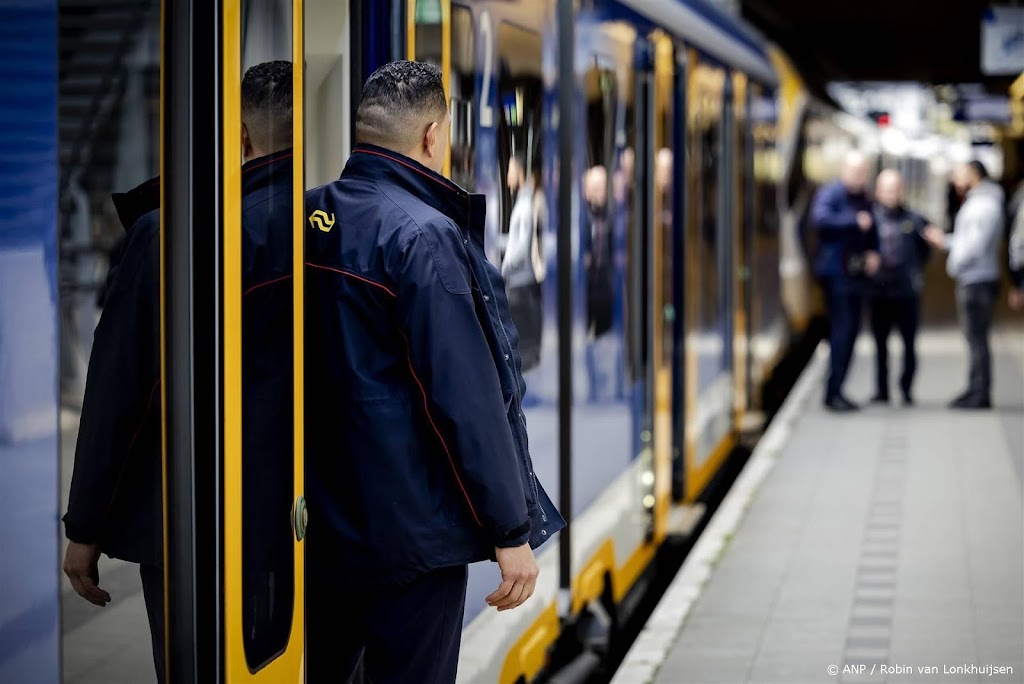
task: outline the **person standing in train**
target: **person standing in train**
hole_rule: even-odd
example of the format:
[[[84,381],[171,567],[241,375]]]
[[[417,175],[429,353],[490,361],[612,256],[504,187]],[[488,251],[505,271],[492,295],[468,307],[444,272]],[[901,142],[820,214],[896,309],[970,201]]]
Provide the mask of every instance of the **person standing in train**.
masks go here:
[[[948,252],[946,271],[956,282],[956,296],[961,325],[968,344],[970,358],[968,388],[950,403],[950,407],[961,409],[991,409],[991,357],[989,335],[999,288],[999,252],[1003,226],[1004,194],[1001,187],[990,179],[986,167],[979,160],[958,166],[954,173],[954,181],[964,193],[964,202],[956,218],[951,236],[937,229],[930,229],[925,235],[934,246]]]
[[[903,367],[899,382],[904,405],[913,405],[912,387],[916,366],[915,340],[920,318],[920,299],[923,286],[923,272],[930,248],[923,234],[929,223],[926,219],[903,206],[903,181],[899,171],[888,169],[881,172],[876,181],[874,215],[874,222],[878,230],[880,266],[868,285],[871,325],[876,344],[876,391],[872,401],[878,403],[889,403],[888,337],[893,325],[899,330],[904,346]]]
[[[867,276],[872,276],[878,267],[877,238],[870,199],[866,191],[869,170],[867,161],[861,153],[853,151],[844,158],[840,179],[821,188],[814,198],[811,209],[811,219],[818,233],[819,244],[815,271],[824,290],[830,321],[830,370],[823,404],[830,410],[842,412],[857,410],[858,406],[844,396],[842,388],[851,363],[862,314],[862,301]]]
[[[139,564],[158,681],[165,681],[161,395],[160,386],[160,180],[155,178],[126,193],[112,196],[118,215],[127,232],[120,251],[110,266],[105,304],[95,334],[82,409],[68,509],[63,519],[68,543],[63,568],[77,594],[99,607],[110,603],[111,595],[100,586],[98,561],[101,554]],[[243,445],[251,457],[258,444],[261,465],[285,448],[287,468],[291,467],[291,438],[282,446],[280,417],[291,418],[290,392],[279,391],[283,372],[291,387],[291,212],[292,68],[289,61],[258,64],[247,71],[242,81],[242,159],[243,293],[243,325],[247,331],[243,354],[243,391],[249,400],[243,401]],[[271,627],[266,617],[276,599],[252,587],[246,598],[246,632],[259,641]],[[251,546],[245,558],[257,581],[274,570],[252,555],[278,558],[266,545]],[[287,542],[289,494],[282,515]],[[273,504],[265,499],[256,504],[270,508]],[[260,373],[259,368],[279,369]]]
[[[496,559],[503,579],[486,603],[500,611],[519,607],[533,594],[539,570],[533,550],[565,525],[534,474],[521,402],[524,388],[516,327],[512,321],[502,275],[484,256],[485,196],[470,194],[441,175],[449,144],[450,113],[439,68],[425,63],[398,61],[381,66],[366,81],[356,115],[356,145],[340,179],[306,193],[306,212],[324,219],[307,231],[306,402],[306,483],[310,520],[307,538],[307,676],[310,683],[347,681],[362,657],[366,676],[376,684],[454,682],[456,674],[466,596],[468,563]]]

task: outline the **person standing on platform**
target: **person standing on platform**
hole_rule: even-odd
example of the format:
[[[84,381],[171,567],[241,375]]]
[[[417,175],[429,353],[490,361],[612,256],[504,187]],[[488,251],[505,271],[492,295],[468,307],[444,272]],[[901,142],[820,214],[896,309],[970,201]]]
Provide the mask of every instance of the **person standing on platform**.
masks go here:
[[[923,271],[930,248],[923,234],[929,223],[926,219],[903,206],[903,179],[898,171],[889,169],[881,172],[876,180],[874,220],[878,232],[880,264],[868,286],[871,325],[876,344],[876,392],[872,401],[878,403],[889,403],[888,336],[894,325],[899,331],[904,345],[903,370],[899,380],[904,405],[913,405],[912,387],[916,366],[915,340],[920,318],[920,298],[923,285]]]
[[[951,408],[972,409],[991,409],[991,357],[989,337],[999,286],[999,254],[1003,223],[1003,189],[989,178],[988,172],[981,162],[973,161],[956,168],[953,181],[965,192],[964,202],[956,218],[953,233],[948,235],[936,228],[929,229],[925,236],[933,245],[948,252],[947,272],[956,282],[956,296],[961,325],[968,343],[970,358],[968,388],[950,403]]]
[[[866,191],[869,170],[866,158],[859,152],[851,151],[844,160],[840,179],[821,188],[815,196],[811,210],[811,220],[818,233],[819,243],[815,272],[825,292],[830,320],[830,370],[823,404],[830,410],[844,412],[859,409],[841,391],[850,366],[861,319],[863,293],[867,276],[872,275],[878,267],[877,238],[870,199]]]
[[[306,404],[306,483],[311,523],[306,540],[307,593],[317,598],[307,605],[307,682],[346,682],[362,656],[367,678],[377,684],[447,684],[455,681],[463,623],[469,563],[495,559],[503,579],[486,602],[499,611],[515,609],[531,597],[540,571],[532,551],[565,525],[534,473],[522,405],[522,361],[502,275],[484,256],[485,197],[469,193],[441,175],[449,145],[450,113],[440,70],[431,64],[403,61],[382,65],[367,79],[356,114],[356,145],[340,179],[306,193],[306,212],[320,221],[307,230]]]

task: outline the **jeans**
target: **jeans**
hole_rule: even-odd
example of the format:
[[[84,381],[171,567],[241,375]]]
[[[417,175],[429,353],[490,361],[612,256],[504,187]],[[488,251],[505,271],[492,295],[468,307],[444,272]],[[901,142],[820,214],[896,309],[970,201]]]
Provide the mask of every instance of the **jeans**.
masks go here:
[[[983,282],[957,285],[956,294],[960,323],[968,344],[970,360],[967,394],[990,399],[991,383],[991,353],[989,343],[989,337],[998,290],[998,282]]]

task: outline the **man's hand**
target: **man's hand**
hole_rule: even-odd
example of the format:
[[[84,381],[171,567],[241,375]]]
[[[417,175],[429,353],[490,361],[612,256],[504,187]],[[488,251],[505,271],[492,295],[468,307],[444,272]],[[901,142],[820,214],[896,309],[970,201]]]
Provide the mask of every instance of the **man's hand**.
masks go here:
[[[1011,287],[1009,291],[1008,300],[1008,304],[1010,308],[1016,311],[1024,310],[1024,288],[1015,288]]]
[[[532,550],[528,544],[512,548],[496,548],[496,558],[501,571],[502,581],[497,590],[486,598],[487,604],[501,611],[513,609],[523,604],[534,592],[539,569]]]
[[[857,223],[859,228],[863,232],[867,232],[871,230],[873,223],[872,215],[866,211],[859,211],[856,216]]]
[[[878,253],[873,251],[870,251],[865,254],[865,271],[868,276],[874,276],[877,272],[880,266],[880,257]]]
[[[944,249],[946,244],[946,237],[943,230],[935,226],[929,226],[925,228],[923,235],[926,241],[938,249]]]
[[[63,568],[73,587],[79,595],[95,605],[102,607],[111,601],[110,594],[98,587],[98,562],[100,551],[98,545],[70,542],[65,557]]]

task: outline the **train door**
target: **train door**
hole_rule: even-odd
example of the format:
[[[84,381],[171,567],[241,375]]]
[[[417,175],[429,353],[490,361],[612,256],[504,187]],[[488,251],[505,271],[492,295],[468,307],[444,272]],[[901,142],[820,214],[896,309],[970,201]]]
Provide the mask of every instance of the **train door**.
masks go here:
[[[303,151],[303,0],[226,0],[221,3],[178,2],[165,4],[162,283],[165,408],[165,532],[167,681],[302,682],[304,642],[303,540],[306,521],[303,497]]]

